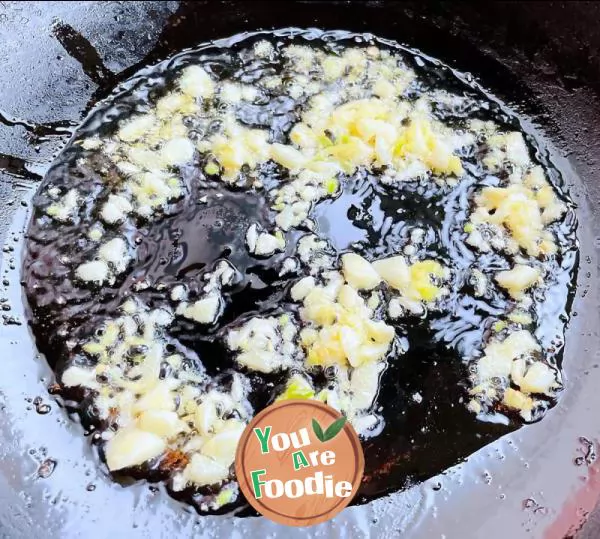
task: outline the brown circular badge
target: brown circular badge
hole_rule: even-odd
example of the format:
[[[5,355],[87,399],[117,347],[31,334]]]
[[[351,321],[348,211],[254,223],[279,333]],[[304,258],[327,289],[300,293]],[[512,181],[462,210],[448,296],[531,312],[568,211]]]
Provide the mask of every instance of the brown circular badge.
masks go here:
[[[277,523],[293,526],[309,526],[329,520],[347,506],[356,494],[364,472],[364,457],[361,444],[354,429],[338,411],[318,401],[312,400],[287,400],[268,407],[255,416],[242,435],[237,451],[235,464],[237,477],[241,489],[249,503],[261,514]]]

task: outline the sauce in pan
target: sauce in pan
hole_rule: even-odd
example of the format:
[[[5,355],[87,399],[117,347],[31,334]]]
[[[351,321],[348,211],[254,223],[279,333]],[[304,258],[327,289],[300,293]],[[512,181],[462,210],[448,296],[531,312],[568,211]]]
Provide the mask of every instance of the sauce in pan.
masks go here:
[[[315,397],[343,411],[364,441],[366,469],[359,501],[367,501],[437,474],[512,429],[543,418],[562,390],[560,359],[577,255],[574,211],[559,185],[559,175],[507,111],[439,63],[379,41],[301,39],[267,35],[184,53],[142,71],[96,107],[52,166],[37,194],[23,269],[32,327],[39,346],[56,372],[62,398],[77,412],[113,478],[126,483],[132,478],[165,481],[172,496],[192,503],[202,512],[225,512],[241,505],[232,465],[238,438],[251,415],[277,399]]]

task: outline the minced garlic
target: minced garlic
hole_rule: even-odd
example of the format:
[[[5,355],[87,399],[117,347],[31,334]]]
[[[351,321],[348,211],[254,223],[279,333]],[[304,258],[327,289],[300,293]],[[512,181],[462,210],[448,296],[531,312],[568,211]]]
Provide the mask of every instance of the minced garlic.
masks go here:
[[[531,287],[540,280],[541,272],[539,268],[535,268],[527,265],[517,264],[510,270],[500,272],[496,274],[495,279],[501,287],[507,290],[511,297],[518,300],[523,298],[526,290]]]
[[[208,377],[198,356],[169,335],[176,322],[211,336],[229,349],[238,371],[282,375],[283,383],[273,392],[272,399],[318,399],[343,412],[361,436],[373,436],[385,427],[375,402],[388,359],[403,353],[404,323],[445,308],[462,284],[472,284],[476,297],[489,299],[502,288],[508,312],[484,322],[492,334],[471,366],[469,410],[478,414],[513,411],[529,422],[561,386],[560,371],[544,358],[544,351],[534,334],[533,290],[545,287],[543,261],[559,250],[551,227],[567,210],[539,166],[534,165],[521,132],[503,132],[493,122],[469,121],[463,130],[448,126],[439,110],[467,110],[469,99],[435,91],[414,100],[407,90],[416,76],[395,53],[375,47],[351,47],[333,52],[296,44],[278,49],[265,40],[253,44],[256,58],[282,61],[283,74],[267,69],[252,86],[241,78],[221,79],[216,70],[185,61],[170,87],[118,123],[113,134],[86,138],[80,148],[105,156],[105,187],[93,212],[99,219],[84,240],[94,248],[92,256],[73,270],[79,284],[114,285],[127,271],[136,255],[131,227],[180,211],[177,202],[200,188],[195,201],[211,207],[203,186],[221,181],[224,190],[246,189],[266,201],[265,214],[244,222],[246,251],[234,255],[268,267],[273,255],[271,271],[294,280],[289,287],[281,280],[282,301],[267,313],[258,309],[233,320],[227,314],[236,286],[245,279],[244,270],[223,259],[193,280],[161,282],[169,307],[150,309],[133,297],[124,303],[118,316],[104,320],[95,335],[75,344],[77,355],[60,376],[63,386],[83,388],[93,399],[95,414],[109,426],[102,436],[109,471],[156,464],[175,451],[179,466],[169,475],[172,490],[219,486],[214,508],[238,497],[230,472],[239,438],[253,412],[247,398],[251,388],[247,377],[234,371],[226,388]],[[502,271],[491,271],[475,257],[470,267],[454,267],[443,254],[431,255],[432,231],[425,219],[397,233],[382,249],[371,250],[357,242],[338,251],[323,232],[316,204],[344,202],[356,177],[368,177],[370,188],[402,192],[404,183],[448,193],[474,165],[487,177],[468,194],[472,202],[466,222],[459,222],[459,239],[481,252],[508,254],[511,263]],[[45,213],[60,224],[75,221],[83,193],[51,187]],[[276,96],[282,105],[273,117],[263,110],[264,98]],[[152,289],[151,276],[145,276],[130,290]],[[386,212],[384,227],[400,223]],[[422,395],[415,391],[411,400],[421,405]]]
[[[80,197],[76,189],[71,189],[61,198],[55,202],[54,202],[47,208],[46,213],[54,219],[61,222],[72,221],[79,204]]]
[[[80,386],[98,392],[95,402],[100,418],[110,419],[119,429],[106,443],[105,452],[108,468],[113,471],[140,465],[160,457],[170,447],[177,447],[191,458],[190,463],[173,481],[182,488],[189,483],[201,485],[221,482],[229,476],[229,468],[233,461],[238,438],[246,424],[240,419],[224,419],[234,411],[242,418],[247,418],[249,406],[246,402],[248,387],[239,374],[235,375],[229,394],[212,388],[209,392],[202,390],[205,379],[201,373],[191,373],[184,369],[181,356],[168,355],[165,330],[173,320],[173,314],[164,310],[147,311],[142,305],[123,305],[124,315],[118,319],[106,322],[97,338],[84,344],[82,350],[95,362],[95,366],[70,365],[61,376],[64,386]],[[204,463],[215,461],[219,474],[197,469],[198,456]],[[165,362],[171,366],[170,374],[165,378],[161,377],[160,366]]]
[[[232,352],[239,352],[235,357],[237,362],[248,369],[266,373],[287,368],[292,365],[297,355],[297,351],[294,341],[297,330],[293,322],[289,316],[285,315],[279,318],[273,317],[264,318],[260,317],[252,318],[240,327],[229,332],[227,338],[227,343]]]
[[[477,397],[478,406],[491,407],[499,403],[518,411],[526,421],[532,420],[534,408],[544,404],[535,395],[553,396],[560,385],[555,370],[549,367],[540,357],[541,347],[529,331],[522,329],[508,334],[503,340],[494,339],[485,347],[483,357],[476,361],[471,394]],[[511,384],[517,386],[519,390],[510,387]]]

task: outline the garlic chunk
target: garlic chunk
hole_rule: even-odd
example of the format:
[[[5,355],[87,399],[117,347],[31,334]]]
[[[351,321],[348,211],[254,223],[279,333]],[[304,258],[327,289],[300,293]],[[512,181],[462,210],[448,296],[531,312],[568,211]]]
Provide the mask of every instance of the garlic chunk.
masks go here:
[[[494,279],[502,288],[506,289],[511,297],[518,300],[523,298],[526,290],[532,287],[540,279],[541,271],[537,268],[522,264],[516,264],[511,270],[499,272]]]
[[[96,371],[93,369],[76,366],[70,366],[63,374],[61,378],[62,384],[66,387],[77,387],[75,386],[87,387],[93,389],[99,386],[96,380]]]
[[[540,351],[541,347],[528,330],[520,330],[511,334],[501,342],[493,342],[487,345],[484,351],[484,355],[477,363],[477,371],[478,379],[483,381],[491,379],[495,377],[502,377],[507,378],[510,374],[513,360],[525,355]]]
[[[510,408],[515,409],[520,411],[521,415],[526,421],[530,421],[532,416],[531,413],[535,404],[532,398],[519,391],[509,388],[504,392],[503,403],[504,405]]]
[[[196,65],[192,65],[184,69],[178,83],[181,90],[184,94],[197,98],[209,98],[214,92],[214,83],[209,75],[202,67]]]
[[[110,194],[107,201],[103,206],[100,213],[101,218],[105,223],[114,224],[122,222],[133,209],[131,203],[125,198],[121,196]]]
[[[403,256],[395,256],[384,259],[375,261],[372,265],[375,270],[384,281],[393,288],[397,290],[401,290],[410,284],[410,270]]]
[[[213,324],[217,319],[221,310],[222,300],[220,296],[221,295],[213,294],[197,301],[190,306],[185,307],[183,310],[183,316],[202,324]]]
[[[296,347],[293,342],[297,330],[289,316],[285,315],[279,319],[272,317],[253,317],[236,329],[230,330],[227,336],[227,343],[232,351],[237,352],[236,361],[241,365],[251,370],[268,373],[290,367],[296,355]]]
[[[144,431],[149,432],[166,439],[170,439],[181,432],[185,432],[188,428],[185,422],[181,421],[177,413],[163,410],[148,410],[141,413],[137,420],[137,425],[139,429]]]
[[[311,276],[309,276],[304,278],[299,281],[292,287],[290,292],[291,296],[294,301],[299,301],[305,298],[308,294],[315,286],[315,279]]]
[[[65,222],[72,221],[80,201],[80,197],[76,189],[71,189],[58,201],[52,204],[47,208],[46,213],[55,220],[61,222]]]
[[[536,362],[531,365],[522,379],[518,384],[521,390],[526,393],[533,393],[551,395],[552,393],[552,389],[557,386],[557,384],[554,371],[547,365],[541,362]]]
[[[98,253],[100,259],[109,264],[115,274],[122,273],[127,267],[131,259],[128,252],[128,247],[125,241],[121,238],[114,238],[100,247]]]
[[[193,483],[199,486],[210,485],[219,483],[226,479],[229,475],[229,467],[225,466],[211,458],[203,454],[195,453],[186,467],[183,472],[184,483]]]
[[[192,142],[186,138],[174,138],[165,143],[161,149],[161,158],[167,165],[182,165],[187,163],[192,160],[195,151]]]
[[[199,432],[204,436],[208,436],[211,432],[218,418],[215,404],[212,399],[206,398],[196,409],[194,419],[194,423]]]
[[[166,448],[166,442],[164,438],[155,434],[134,428],[126,428],[118,431],[107,443],[105,449],[106,460],[109,470],[116,471],[121,469],[139,465],[162,454]]]
[[[207,456],[224,466],[228,467],[233,463],[238,443],[245,428],[245,425],[240,423],[235,420],[229,420],[223,430],[213,436],[203,445],[201,450],[202,454]]]
[[[122,124],[117,134],[120,140],[127,142],[136,142],[147,134],[155,125],[157,120],[155,116],[151,113],[147,114],[135,116]]]
[[[175,395],[173,391],[166,382],[160,382],[149,390],[137,400],[133,407],[134,413],[139,413],[150,410],[165,411],[175,411]]]
[[[101,284],[109,279],[109,268],[106,262],[102,260],[97,260],[84,263],[77,268],[75,273],[78,278],[84,281],[99,284]]]
[[[255,223],[248,228],[246,235],[246,244],[250,253],[260,256],[269,256],[273,254],[277,251],[282,251],[285,247],[285,240],[283,235],[273,235],[263,231],[261,227]]]
[[[342,256],[342,270],[344,277],[348,283],[358,290],[370,290],[377,286],[381,281],[381,277],[371,264],[362,257],[354,253],[347,253]]]

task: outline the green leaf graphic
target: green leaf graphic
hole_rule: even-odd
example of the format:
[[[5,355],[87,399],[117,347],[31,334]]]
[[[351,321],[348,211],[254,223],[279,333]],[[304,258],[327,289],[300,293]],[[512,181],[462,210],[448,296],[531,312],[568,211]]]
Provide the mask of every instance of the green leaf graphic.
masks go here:
[[[313,418],[312,420],[312,424],[313,430],[318,439],[322,442],[324,441],[324,434],[322,429],[320,425],[317,421],[317,420]]]
[[[345,416],[341,416],[329,426],[326,430],[322,441],[327,441],[333,439],[342,429],[347,420]]]

